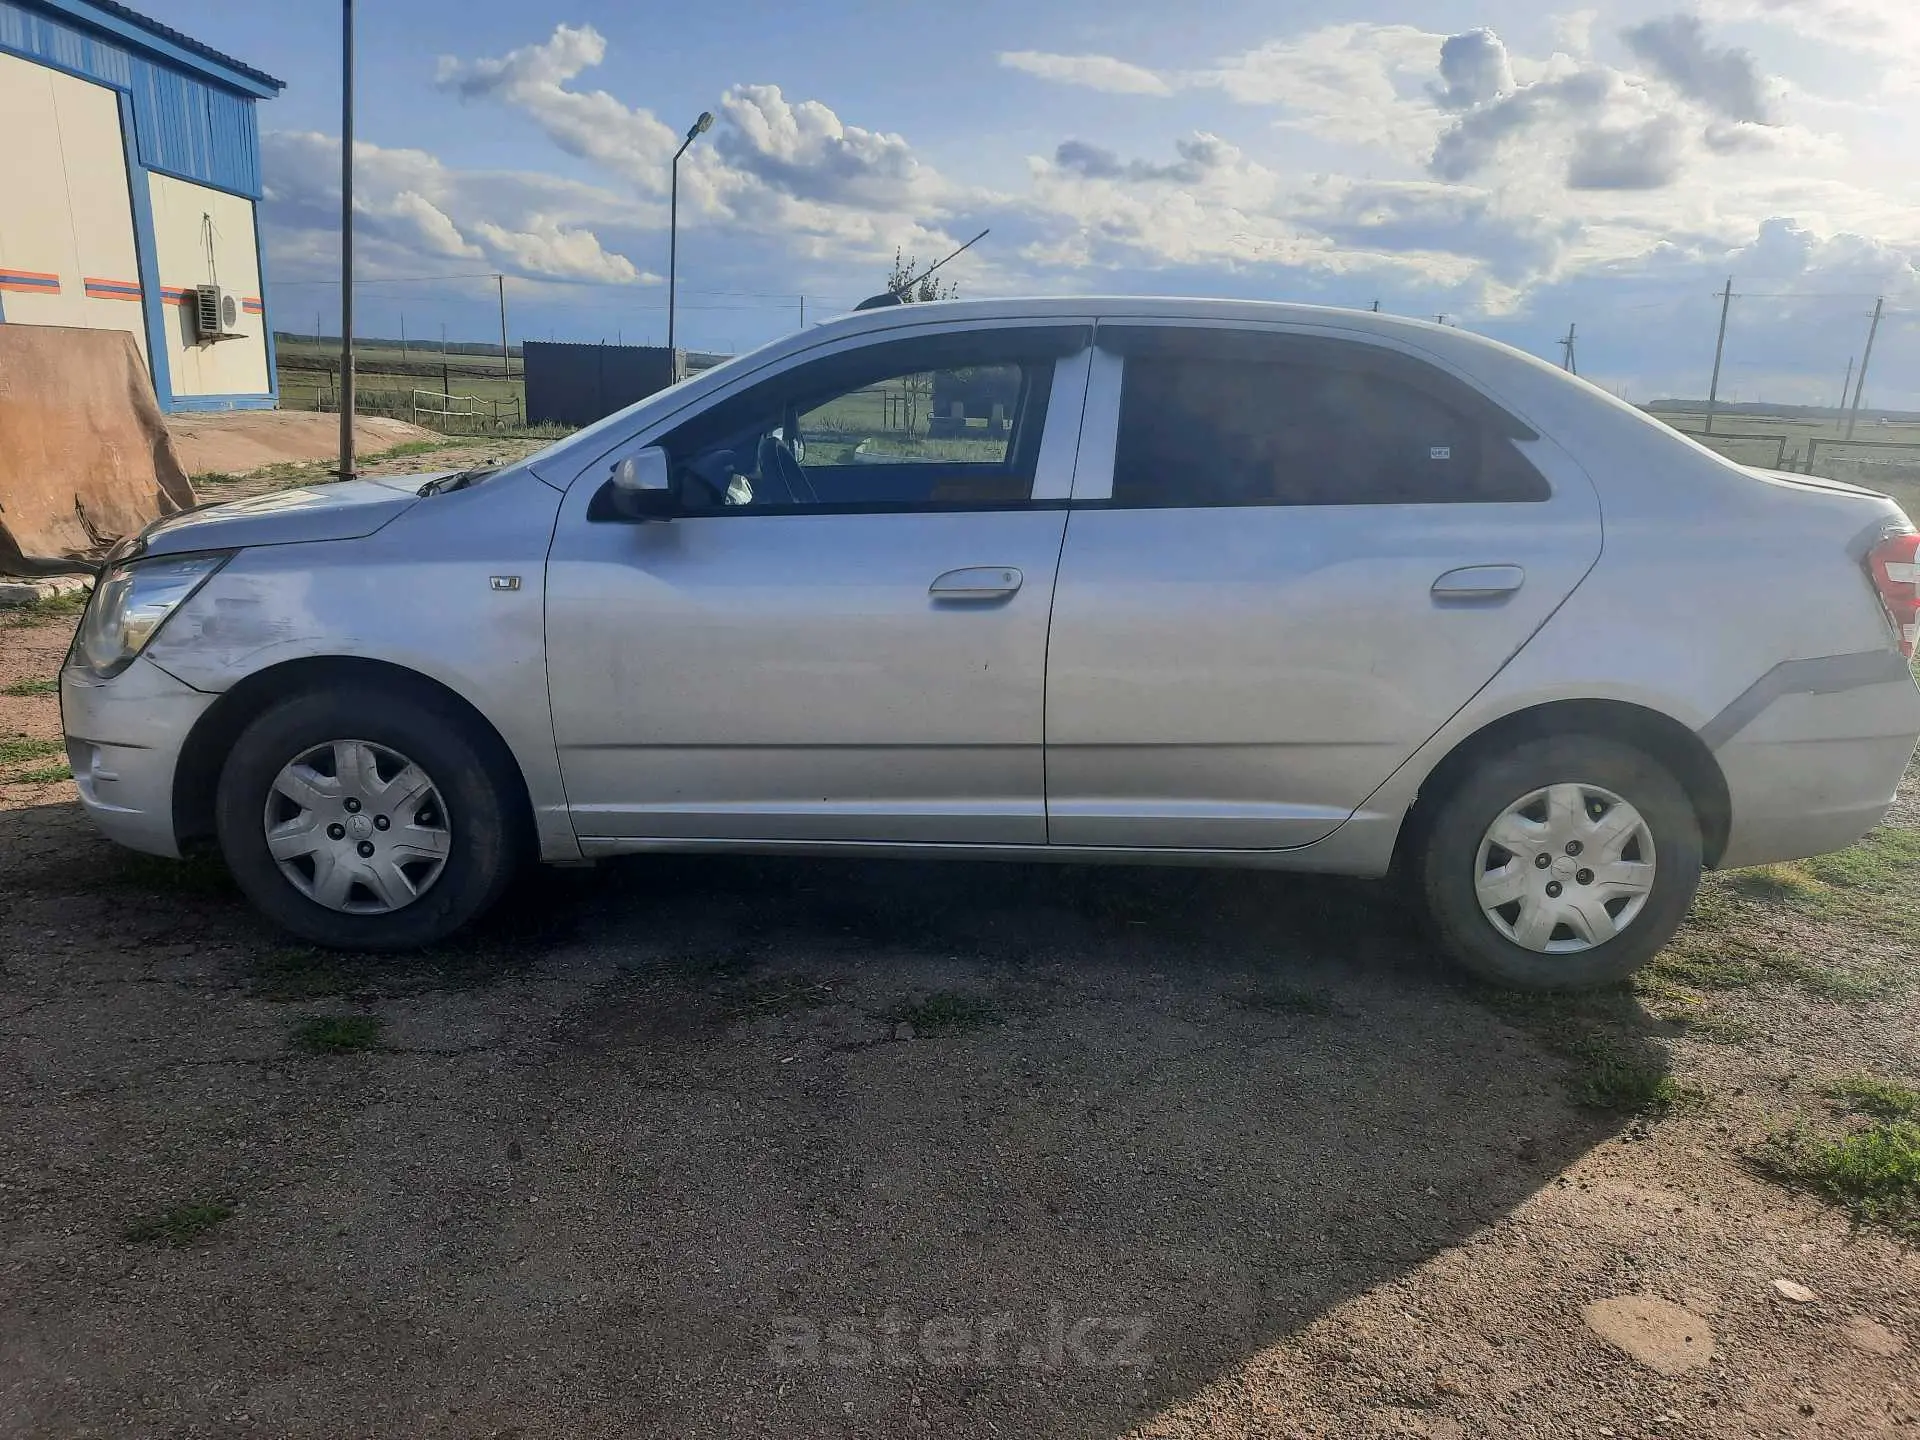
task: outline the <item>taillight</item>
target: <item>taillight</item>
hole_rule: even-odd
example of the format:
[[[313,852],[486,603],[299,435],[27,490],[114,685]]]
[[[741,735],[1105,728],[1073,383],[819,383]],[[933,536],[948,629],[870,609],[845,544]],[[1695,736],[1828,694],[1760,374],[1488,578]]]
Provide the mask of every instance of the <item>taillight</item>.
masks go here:
[[[1875,586],[1892,619],[1898,633],[1902,654],[1912,659],[1920,636],[1920,534],[1907,533],[1890,536],[1874,548],[1868,556],[1868,567]]]

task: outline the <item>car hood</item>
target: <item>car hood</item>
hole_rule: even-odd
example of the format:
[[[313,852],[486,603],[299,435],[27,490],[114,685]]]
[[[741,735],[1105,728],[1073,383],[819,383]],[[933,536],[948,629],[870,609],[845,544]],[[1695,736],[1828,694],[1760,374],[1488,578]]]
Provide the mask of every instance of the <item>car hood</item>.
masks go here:
[[[358,539],[372,534],[421,501],[419,489],[436,474],[424,473],[314,485],[195,509],[161,519],[148,527],[120,559],[264,545]]]

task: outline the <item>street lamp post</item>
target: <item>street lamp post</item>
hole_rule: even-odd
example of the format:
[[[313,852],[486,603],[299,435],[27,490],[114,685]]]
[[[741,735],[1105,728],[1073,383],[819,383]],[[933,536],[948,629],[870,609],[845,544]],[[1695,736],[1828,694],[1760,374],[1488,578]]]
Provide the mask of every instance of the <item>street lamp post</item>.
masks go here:
[[[679,160],[696,138],[710,128],[713,122],[713,114],[704,110],[687,132],[683,142],[673,157],[670,169],[670,245],[667,347],[671,353],[675,346],[675,316],[677,269],[677,175]]]

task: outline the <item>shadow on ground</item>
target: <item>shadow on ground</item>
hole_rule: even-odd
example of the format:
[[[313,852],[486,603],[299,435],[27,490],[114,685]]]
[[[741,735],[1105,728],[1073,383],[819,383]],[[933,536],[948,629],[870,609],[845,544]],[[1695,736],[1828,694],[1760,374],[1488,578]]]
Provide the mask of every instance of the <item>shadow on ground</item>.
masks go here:
[[[1624,1122],[1568,1103],[1565,1064],[1438,971],[1402,914],[1379,887],[1244,873],[718,859],[654,859],[534,883],[467,945],[403,963],[323,958],[268,936],[213,876],[129,866],[49,807],[3,817],[0,862],[24,867],[0,920],[12,1015],[3,1039],[23,1077],[3,1158],[49,1204],[6,1215],[15,1286],[0,1329],[23,1340],[7,1365],[15,1423],[50,1430],[136,1419],[139,1430],[547,1434],[1120,1434],[1339,1305],[1486,1228]],[[230,1197],[235,1215],[205,1240],[134,1266],[110,1227],[156,1195]],[[378,1053],[326,1059],[290,1054],[277,1036],[316,1005],[378,1014],[394,1039]],[[220,958],[171,985],[140,966],[141,934],[202,935]],[[137,1083],[101,1057],[133,1031],[144,1056]],[[60,965],[35,960],[36,932],[60,915]],[[50,1005],[18,1011],[21,977]]]

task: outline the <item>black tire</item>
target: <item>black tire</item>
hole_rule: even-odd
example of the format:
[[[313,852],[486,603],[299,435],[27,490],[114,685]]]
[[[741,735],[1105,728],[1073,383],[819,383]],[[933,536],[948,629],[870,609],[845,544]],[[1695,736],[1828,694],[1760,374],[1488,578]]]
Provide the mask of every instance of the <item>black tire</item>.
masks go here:
[[[497,901],[514,876],[525,853],[524,829],[502,746],[450,706],[437,705],[430,699],[356,684],[292,695],[258,715],[242,732],[225,761],[216,794],[216,830],[224,858],[237,883],[252,903],[279,925],[308,942],[341,950],[400,951],[435,944],[477,918]],[[450,839],[445,866],[416,900],[380,915],[333,910],[302,893],[284,874],[269,851],[263,823],[270,791],[282,768],[313,747],[344,739],[363,740],[405,755],[428,773],[443,800]]]
[[[1532,990],[1583,990],[1620,982],[1651,961],[1679,928],[1698,888],[1703,863],[1700,821],[1683,787],[1663,765],[1633,747],[1598,736],[1568,735],[1537,739],[1485,759],[1439,799],[1420,836],[1413,876],[1430,930],[1445,954],[1475,975],[1498,984]],[[1651,834],[1657,863],[1652,886],[1639,913],[1610,939],[1575,953],[1543,953],[1503,935],[1482,908],[1475,884],[1482,844],[1495,820],[1524,796],[1564,782],[1604,788],[1636,808]]]

